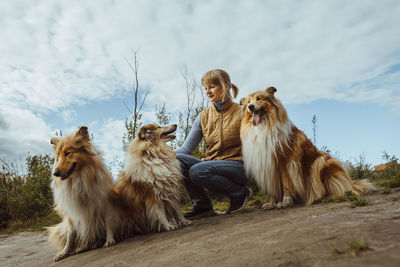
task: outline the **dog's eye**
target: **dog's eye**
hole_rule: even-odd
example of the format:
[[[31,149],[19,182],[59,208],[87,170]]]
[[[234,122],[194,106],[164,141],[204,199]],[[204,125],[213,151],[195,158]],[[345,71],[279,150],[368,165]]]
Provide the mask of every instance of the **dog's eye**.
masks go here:
[[[257,97],[256,99],[257,101],[261,100],[261,97]]]
[[[71,153],[67,151],[65,153],[64,151],[64,156],[67,156]]]

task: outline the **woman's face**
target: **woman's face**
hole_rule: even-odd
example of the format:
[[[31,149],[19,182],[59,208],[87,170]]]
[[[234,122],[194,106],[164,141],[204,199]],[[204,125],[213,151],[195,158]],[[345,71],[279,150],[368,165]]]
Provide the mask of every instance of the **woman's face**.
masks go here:
[[[222,90],[221,86],[213,84],[208,84],[206,85],[205,86],[206,94],[210,102],[218,102],[222,101]]]

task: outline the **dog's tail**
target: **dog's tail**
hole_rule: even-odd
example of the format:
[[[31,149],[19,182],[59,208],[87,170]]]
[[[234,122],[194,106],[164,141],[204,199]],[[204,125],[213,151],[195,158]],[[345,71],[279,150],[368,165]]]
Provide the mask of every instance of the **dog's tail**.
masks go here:
[[[341,196],[350,191],[357,195],[360,195],[377,189],[367,179],[359,180],[352,180],[348,172],[346,167],[339,161],[335,159],[331,158],[326,161],[323,169],[321,171],[321,180],[323,183],[326,191],[324,196]]]
[[[361,180],[353,180],[353,186],[354,190],[360,194],[360,195],[363,194],[370,192],[377,191],[378,189],[367,179],[363,179]]]

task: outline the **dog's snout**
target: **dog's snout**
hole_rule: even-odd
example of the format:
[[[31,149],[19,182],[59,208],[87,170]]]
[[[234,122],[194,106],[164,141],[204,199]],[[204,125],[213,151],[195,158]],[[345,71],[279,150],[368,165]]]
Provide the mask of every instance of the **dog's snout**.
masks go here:
[[[177,124],[172,124],[173,127],[177,127]]]
[[[61,176],[61,171],[58,169],[56,169],[53,174],[54,176],[59,177]]]
[[[248,108],[250,111],[254,111],[255,107],[254,104],[250,104],[248,107]]]

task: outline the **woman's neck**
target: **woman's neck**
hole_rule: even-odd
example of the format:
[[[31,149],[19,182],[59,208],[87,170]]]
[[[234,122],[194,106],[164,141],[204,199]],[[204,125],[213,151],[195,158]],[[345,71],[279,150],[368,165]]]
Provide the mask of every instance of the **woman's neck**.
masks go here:
[[[224,101],[220,101],[214,102],[213,103],[218,112],[221,112],[223,105],[227,102],[229,98],[225,99]]]

